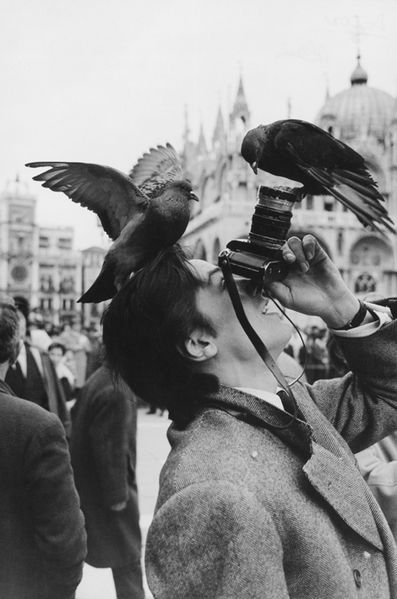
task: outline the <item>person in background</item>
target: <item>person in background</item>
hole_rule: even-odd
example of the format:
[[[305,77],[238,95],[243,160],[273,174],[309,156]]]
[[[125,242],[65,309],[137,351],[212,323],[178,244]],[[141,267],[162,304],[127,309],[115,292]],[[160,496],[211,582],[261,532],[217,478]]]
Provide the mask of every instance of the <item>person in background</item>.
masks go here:
[[[16,360],[19,348],[19,318],[12,300],[1,296],[0,301],[0,533],[0,598],[5,599],[72,599],[81,578],[83,562],[86,552],[86,538],[83,515],[79,507],[79,500],[74,484],[69,453],[64,431],[58,418],[31,402],[18,398],[4,381],[8,366]]]
[[[70,433],[70,418],[63,389],[56,373],[55,367],[47,353],[41,351],[30,343],[27,330],[27,321],[25,315],[18,310],[19,321],[20,351],[16,362],[8,370],[5,380],[17,396],[32,402],[57,415],[63,424],[68,437]]]
[[[48,354],[55,367],[56,373],[62,385],[66,401],[69,401],[73,399],[73,395],[75,384],[75,377],[65,363],[66,348],[62,343],[56,342],[52,342],[48,348]]]
[[[299,361],[305,368],[305,373],[308,384],[313,384],[315,381],[328,378],[328,372],[329,368],[327,342],[327,332],[325,328],[321,328],[316,325],[312,325],[308,330],[304,347],[301,348],[299,352]]]
[[[82,390],[79,398],[72,410],[72,422],[71,453],[76,485],[81,499],[81,504],[86,520],[88,551],[86,562],[92,566],[99,568],[111,568],[118,599],[144,599],[141,564],[141,538],[135,469],[136,463],[136,447],[137,405],[136,398],[127,386],[121,381],[116,387],[108,369],[102,365],[87,381]]]
[[[77,398],[84,383],[86,379],[87,361],[87,355],[91,350],[89,341],[86,335],[81,332],[81,324],[76,319],[70,324],[66,323],[58,340],[65,346],[67,350],[73,352],[74,368],[74,372],[76,379],[75,390]]]
[[[86,335],[88,339],[90,346],[90,350],[87,355],[86,377],[89,378],[93,372],[94,372],[102,365],[103,361],[103,354],[102,337],[101,330],[93,324],[85,330]]]

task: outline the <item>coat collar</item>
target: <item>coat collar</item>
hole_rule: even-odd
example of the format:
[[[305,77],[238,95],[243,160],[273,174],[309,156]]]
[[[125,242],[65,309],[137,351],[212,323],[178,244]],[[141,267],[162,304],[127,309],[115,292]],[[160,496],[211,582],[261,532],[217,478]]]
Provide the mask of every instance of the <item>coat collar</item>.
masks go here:
[[[6,382],[2,380],[0,380],[0,393],[3,393],[8,395],[15,396],[15,394]]]
[[[378,549],[383,550],[383,544],[375,520],[376,504],[368,500],[366,485],[356,465],[355,459],[347,445],[325,417],[315,405],[303,388],[297,386],[294,393],[299,409],[299,417],[288,428],[278,428],[289,423],[291,416],[274,406],[256,397],[232,388],[220,386],[219,391],[208,397],[210,401],[219,402],[234,413],[242,411],[260,421],[263,427],[268,429],[303,458],[303,472],[316,493],[320,495],[350,528]]]

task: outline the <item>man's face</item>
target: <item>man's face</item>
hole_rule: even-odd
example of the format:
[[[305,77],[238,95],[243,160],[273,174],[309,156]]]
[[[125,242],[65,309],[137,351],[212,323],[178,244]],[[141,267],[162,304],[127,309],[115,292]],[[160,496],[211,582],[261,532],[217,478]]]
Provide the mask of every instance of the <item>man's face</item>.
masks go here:
[[[49,356],[52,361],[55,365],[57,365],[62,361],[63,355],[61,348],[55,347],[56,348],[52,348],[49,352]]]
[[[241,360],[249,360],[254,354],[257,358],[257,353],[237,319],[226,287],[221,269],[207,262],[200,260],[190,260],[191,264],[194,268],[198,278],[205,284],[196,294],[196,305],[198,310],[211,321],[217,334],[215,341],[219,353],[222,352],[223,356],[232,355]],[[271,300],[254,294],[252,288],[246,279],[235,277],[241,300],[249,322],[261,338],[274,358],[278,357],[286,345],[291,336],[291,326]]]

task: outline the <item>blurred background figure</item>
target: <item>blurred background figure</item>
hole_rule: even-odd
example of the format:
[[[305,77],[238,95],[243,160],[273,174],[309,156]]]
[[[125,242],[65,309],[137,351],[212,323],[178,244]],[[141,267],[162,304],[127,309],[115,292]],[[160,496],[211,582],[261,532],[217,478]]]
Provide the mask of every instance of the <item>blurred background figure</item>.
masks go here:
[[[299,352],[299,361],[301,365],[305,367],[305,374],[308,383],[311,384],[320,379],[328,378],[329,366],[329,362],[327,344],[327,330],[315,325],[306,329],[306,334],[305,347],[302,347]]]
[[[65,347],[69,351],[73,353],[74,368],[69,364],[76,378],[75,389],[76,398],[78,397],[81,389],[85,383],[87,370],[87,357],[91,349],[90,343],[86,335],[81,332],[81,323],[77,320],[73,320],[71,324],[66,323],[63,328],[63,330],[59,337],[59,340]]]
[[[121,380],[116,387],[106,366],[101,366],[87,381],[72,411],[72,428],[71,453],[76,485],[80,496],[82,509],[85,515],[88,543],[87,563],[98,568],[111,568],[118,599],[144,599],[141,564],[141,533],[139,525],[139,516],[136,477],[135,473],[136,457],[137,400],[126,385]]]
[[[93,323],[84,331],[87,337],[90,345],[90,350],[87,354],[86,379],[88,379],[91,375],[94,372],[101,366],[103,362],[102,347],[102,337],[100,327]]]
[[[36,347],[31,343],[27,327],[28,317],[28,305],[17,304],[19,321],[20,350],[17,360],[8,370],[6,377],[6,382],[17,396],[32,402],[57,415],[64,426],[67,436],[70,436],[70,418],[66,403],[66,399],[62,385],[57,375],[55,367],[47,354]]]
[[[49,357],[54,365],[58,378],[60,381],[64,392],[65,398],[67,402],[73,399],[74,395],[73,396],[75,385],[75,376],[68,367],[65,362],[66,348],[62,343],[56,342],[51,342],[48,348]]]

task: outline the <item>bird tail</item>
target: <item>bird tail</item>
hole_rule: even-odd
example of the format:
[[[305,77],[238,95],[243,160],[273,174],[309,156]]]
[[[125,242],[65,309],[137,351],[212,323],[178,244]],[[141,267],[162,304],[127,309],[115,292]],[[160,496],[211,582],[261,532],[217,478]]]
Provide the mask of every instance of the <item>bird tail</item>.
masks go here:
[[[83,303],[96,303],[110,299],[116,295],[117,291],[114,279],[114,269],[108,264],[104,263],[104,264],[100,273],[89,289],[79,298],[78,302]]]
[[[395,235],[396,231],[394,224],[387,211],[384,205],[384,198],[376,187],[376,183],[371,180],[368,172],[364,168],[362,173],[349,171],[344,169],[335,169],[332,174],[314,167],[310,167],[306,169],[309,174],[320,183],[326,192],[333,196],[357,216],[358,220],[364,225],[370,227],[371,229],[384,234],[383,230],[378,226],[381,225],[386,228]]]

